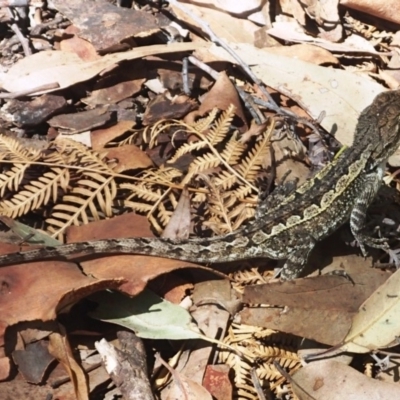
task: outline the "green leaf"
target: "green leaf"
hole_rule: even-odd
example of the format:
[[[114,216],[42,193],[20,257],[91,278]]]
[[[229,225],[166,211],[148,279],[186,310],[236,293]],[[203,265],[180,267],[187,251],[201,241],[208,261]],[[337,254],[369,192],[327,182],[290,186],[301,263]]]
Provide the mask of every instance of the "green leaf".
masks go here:
[[[205,338],[193,321],[188,311],[161,298],[146,288],[145,290],[138,295],[132,298],[117,292],[102,291],[91,296],[88,299],[98,302],[99,306],[96,311],[90,314],[93,318],[123,326],[134,331],[140,338],[157,339],[168,339],[173,340]]]

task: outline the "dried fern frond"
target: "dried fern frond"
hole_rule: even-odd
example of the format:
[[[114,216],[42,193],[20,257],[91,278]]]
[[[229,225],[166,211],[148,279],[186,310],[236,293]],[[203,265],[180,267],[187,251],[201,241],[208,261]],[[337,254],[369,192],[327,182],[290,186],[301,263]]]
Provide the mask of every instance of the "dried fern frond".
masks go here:
[[[193,129],[198,132],[203,133],[205,133],[210,127],[215,120],[219,111],[217,108],[214,108],[208,115],[196,121],[193,125]]]
[[[16,139],[2,135],[0,135],[0,165],[2,161],[13,162],[3,165],[2,173],[0,175],[0,195],[3,197],[7,188],[9,191],[17,191],[22,181],[27,170],[32,164],[34,161],[38,160],[41,155],[41,150],[34,149],[24,146],[21,142]]]
[[[231,222],[228,216],[228,209],[224,203],[224,197],[220,190],[216,187],[212,179],[205,175],[201,175],[202,179],[207,182],[210,191],[207,197],[208,199],[208,213],[212,216],[204,225],[209,227],[215,232],[220,235],[226,233],[232,232]]]
[[[261,383],[266,389],[274,391],[285,382],[285,378],[281,374],[274,365],[274,361],[291,372],[300,368],[301,364],[296,352],[287,346],[280,343],[279,339],[281,334],[269,329],[237,324],[232,324],[224,341],[231,346],[238,349],[246,358],[240,357],[227,349],[220,350],[219,358],[221,362],[229,365],[233,370],[235,374],[234,380],[235,382],[236,397],[241,399],[248,398],[254,398],[256,391],[252,383],[251,374],[250,372],[253,367]],[[272,337],[274,337],[274,343],[266,347],[264,341]],[[294,393],[290,393],[291,399],[296,399]]]
[[[31,180],[28,184],[22,185],[19,191],[10,198],[0,201],[0,214],[13,218],[15,218],[24,215],[33,210],[36,210],[49,203],[50,199],[54,203],[57,201],[60,187],[64,191],[66,190],[69,183],[70,175],[68,169],[56,168],[52,168],[49,172],[45,172],[35,180]]]
[[[234,165],[238,164],[246,148],[245,144],[239,141],[236,134],[234,134],[230,140],[227,143],[224,149],[221,154],[221,156],[228,164],[233,166]]]
[[[130,191],[126,205],[140,202],[153,203],[158,210],[155,215],[153,210],[148,216],[157,231],[167,220],[168,216],[173,210],[173,205],[165,199],[161,199],[158,191],[160,187],[157,182],[168,185],[168,191],[178,185],[188,187],[189,192],[198,181],[197,177],[203,175],[212,179],[214,190],[206,185],[206,193],[197,193],[191,197],[192,204],[206,201],[207,219],[203,225],[210,227],[217,233],[226,233],[239,228],[243,222],[254,215],[254,202],[249,201],[258,191],[254,184],[260,169],[265,161],[265,157],[269,148],[269,138],[273,128],[273,124],[257,143],[250,141],[246,143],[241,142],[237,132],[229,132],[236,109],[232,106],[223,112],[212,111],[208,116],[190,124],[179,121],[161,121],[146,131],[153,146],[162,132],[167,131],[173,135],[178,131],[186,132],[188,136],[197,136],[196,140],[180,145],[166,163],[179,163],[179,159],[189,153],[192,159],[187,167],[187,172],[175,169],[172,175],[165,174],[168,168],[152,169],[146,171],[140,176],[147,182],[139,185],[123,184],[121,187]],[[158,222],[156,227],[156,218]]]
[[[59,237],[69,226],[73,225],[86,224],[90,221],[112,216],[112,205],[117,192],[117,188],[112,169],[105,160],[105,154],[100,154],[90,150],[81,144],[68,139],[56,139],[55,144],[59,150],[68,157],[70,163],[78,163],[83,169],[76,171],[76,180],[73,187],[62,199],[60,203],[55,205],[46,221],[48,225],[48,230],[52,233],[54,237]]]
[[[231,104],[226,111],[223,112],[221,116],[217,119],[215,123],[211,128],[207,135],[207,139],[212,146],[216,146],[219,143],[225,139],[231,125],[233,118],[235,114],[236,107]]]
[[[270,136],[269,132],[265,132],[263,138],[263,139],[256,143],[253,149],[249,153],[247,157],[242,161],[238,168],[238,170],[243,178],[251,182],[255,182],[256,175],[260,169],[269,151]]]
[[[42,153],[42,150],[32,148],[24,145],[16,139],[2,135],[0,135],[0,161],[4,160],[8,160],[16,163],[21,162],[29,163],[34,161],[38,159]]]

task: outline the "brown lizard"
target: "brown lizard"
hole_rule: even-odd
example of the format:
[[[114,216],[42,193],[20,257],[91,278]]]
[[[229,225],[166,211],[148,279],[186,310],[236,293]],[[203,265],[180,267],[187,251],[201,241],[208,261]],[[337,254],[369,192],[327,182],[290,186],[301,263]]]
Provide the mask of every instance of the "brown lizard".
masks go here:
[[[271,194],[272,198],[260,204],[255,219],[240,229],[227,235],[210,238],[195,238],[183,240],[175,240],[160,238],[141,238],[109,239],[67,244],[54,247],[48,247],[0,256],[0,266],[24,262],[54,258],[64,258],[75,254],[83,255],[105,253],[125,253],[157,256],[208,264],[263,257],[275,259],[287,259],[281,273],[282,279],[292,279],[297,277],[305,266],[310,252],[317,242],[328,236],[349,220],[350,228],[364,255],[366,255],[365,245],[390,251],[386,240],[367,236],[364,231],[367,208],[375,197],[381,183],[386,162],[399,146],[400,140],[400,90],[381,93],[374,100],[360,115],[356,129],[353,145],[343,151],[314,177],[285,196]]]

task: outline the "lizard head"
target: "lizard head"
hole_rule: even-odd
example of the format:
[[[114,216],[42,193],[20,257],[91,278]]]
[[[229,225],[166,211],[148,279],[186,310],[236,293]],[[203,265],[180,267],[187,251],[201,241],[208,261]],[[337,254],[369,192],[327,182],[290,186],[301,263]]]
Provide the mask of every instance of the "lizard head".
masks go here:
[[[396,151],[400,144],[400,90],[393,90],[384,92],[377,95],[371,105],[364,109],[359,118],[354,139],[354,145],[361,146],[365,148],[370,146],[371,152],[369,165],[371,169],[384,162]]]

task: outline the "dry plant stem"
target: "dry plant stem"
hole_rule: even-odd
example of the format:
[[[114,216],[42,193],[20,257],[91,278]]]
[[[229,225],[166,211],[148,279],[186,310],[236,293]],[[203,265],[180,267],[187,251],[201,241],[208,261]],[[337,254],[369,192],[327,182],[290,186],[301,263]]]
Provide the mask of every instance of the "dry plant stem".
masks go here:
[[[23,35],[18,26],[15,22],[11,22],[10,28],[13,30],[20,42],[23,48],[25,56],[28,56],[32,54],[32,52],[30,48],[28,39]],[[7,13],[11,20],[12,21],[14,21],[14,16],[10,8],[7,8]]]
[[[232,48],[221,39],[215,35],[215,34],[206,22],[193,13],[182,4],[177,2],[176,0],[166,0],[171,4],[178,8],[187,15],[200,25],[209,36],[212,42],[217,44],[224,48],[238,63],[258,87],[263,94],[268,100],[270,108],[278,112],[279,108],[269,93],[266,89],[262,81],[252,72],[250,68],[237,54]]]
[[[284,378],[293,385],[297,386],[298,388],[308,396],[307,398],[314,400],[318,400],[310,394],[301,387],[291,376],[291,375],[286,372],[280,365],[277,361],[274,361],[273,364],[275,367]]]
[[[246,92],[235,85],[235,87],[239,95],[242,99],[245,104],[246,108],[248,109],[252,116],[255,120],[257,124],[265,123],[265,118],[259,109],[255,105],[253,101],[248,99],[253,99]],[[192,64],[197,66],[200,69],[207,73],[215,80],[217,80],[219,76],[219,72],[213,69],[209,66],[193,56],[189,56],[188,59]]]
[[[187,398],[185,389],[179,375],[167,362],[163,360],[161,356],[157,353],[156,356],[156,363],[157,361],[161,364],[167,369],[173,378],[175,384],[180,390],[185,399]]]
[[[253,367],[250,372],[251,376],[252,382],[257,393],[259,400],[267,400],[267,398],[264,393],[264,391],[260,383],[260,381],[256,373],[256,369]],[[272,400],[270,393],[269,392],[268,400]]]

